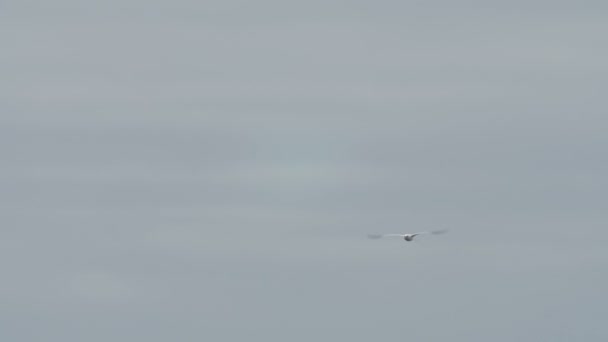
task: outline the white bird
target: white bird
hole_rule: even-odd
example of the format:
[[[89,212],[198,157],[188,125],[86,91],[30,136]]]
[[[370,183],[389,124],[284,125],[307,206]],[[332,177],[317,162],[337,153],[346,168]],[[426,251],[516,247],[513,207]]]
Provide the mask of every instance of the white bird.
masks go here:
[[[447,232],[447,230],[434,230],[436,231],[420,232],[415,233],[399,234],[370,234],[369,233],[368,238],[373,239],[378,239],[386,237],[399,237],[404,239],[404,240],[409,242],[413,240],[416,236],[421,235],[432,234],[434,235],[443,234]]]

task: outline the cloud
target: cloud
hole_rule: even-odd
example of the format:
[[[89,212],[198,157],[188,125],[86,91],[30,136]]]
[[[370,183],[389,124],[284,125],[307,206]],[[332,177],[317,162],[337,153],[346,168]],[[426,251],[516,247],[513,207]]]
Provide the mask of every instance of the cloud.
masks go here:
[[[536,1],[495,4],[476,2],[338,2],[218,1],[111,1],[92,3],[62,0],[46,4],[28,1],[5,4],[2,11],[3,65],[8,65],[0,82],[0,188],[0,263],[3,334],[18,341],[69,341],[263,340],[334,339],[354,341],[409,338],[423,341],[605,340],[601,301],[607,278],[600,270],[605,258],[606,128],[604,90],[606,62],[604,4]],[[410,245],[397,242],[373,244],[364,237],[369,233],[435,229],[450,228],[451,235]]]

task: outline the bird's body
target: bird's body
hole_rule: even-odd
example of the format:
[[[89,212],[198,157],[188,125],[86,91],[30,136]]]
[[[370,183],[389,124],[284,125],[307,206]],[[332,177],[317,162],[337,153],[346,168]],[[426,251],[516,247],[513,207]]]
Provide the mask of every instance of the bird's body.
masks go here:
[[[402,238],[406,241],[410,242],[414,240],[415,237],[419,235],[432,234],[434,235],[446,233],[448,231],[446,230],[435,230],[437,231],[420,232],[416,233],[396,234],[370,234],[367,236],[371,239],[378,239],[386,237],[398,237]]]

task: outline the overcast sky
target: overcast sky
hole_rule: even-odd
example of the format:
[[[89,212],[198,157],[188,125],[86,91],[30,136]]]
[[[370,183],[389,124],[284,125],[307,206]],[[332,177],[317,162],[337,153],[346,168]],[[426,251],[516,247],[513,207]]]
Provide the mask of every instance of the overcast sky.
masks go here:
[[[287,1],[203,0],[9,1],[0,1],[0,340],[21,342],[318,341],[599,342],[608,340],[608,229],[608,104],[608,11],[605,1]],[[450,228],[448,235],[423,237],[413,242],[365,239],[367,233],[390,233]]]

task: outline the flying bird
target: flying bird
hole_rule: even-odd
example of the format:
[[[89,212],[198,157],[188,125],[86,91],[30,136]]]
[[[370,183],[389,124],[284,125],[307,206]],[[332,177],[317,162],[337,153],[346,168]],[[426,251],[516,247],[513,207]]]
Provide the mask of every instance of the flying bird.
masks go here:
[[[369,233],[368,238],[373,239],[378,239],[386,237],[399,237],[404,239],[404,240],[409,242],[414,240],[415,237],[419,235],[425,235],[430,234],[434,235],[443,234],[447,232],[447,230],[434,230],[436,231],[420,232],[415,233],[399,234],[370,234]]]

